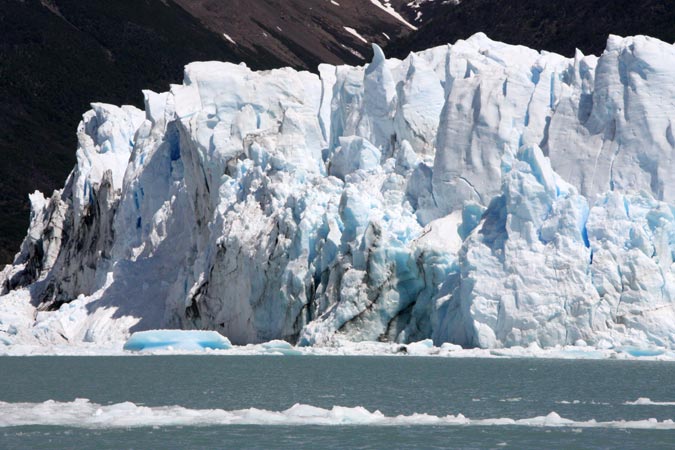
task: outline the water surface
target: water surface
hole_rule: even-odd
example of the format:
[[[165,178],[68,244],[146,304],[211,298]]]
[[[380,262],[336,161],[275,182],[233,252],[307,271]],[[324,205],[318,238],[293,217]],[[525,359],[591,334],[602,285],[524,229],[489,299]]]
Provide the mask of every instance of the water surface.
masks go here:
[[[531,359],[471,359],[341,356],[121,356],[113,357],[0,357],[0,401],[5,402],[3,417],[15,403],[39,404],[48,400],[71,402],[80,397],[102,406],[132,401],[137,406],[159,407],[177,405],[194,410],[217,409],[228,411],[256,408],[282,412],[297,403],[330,409],[334,406],[361,407],[390,416],[424,413],[439,416],[462,414],[470,419],[521,419],[544,416],[553,411],[575,421],[611,422],[620,420],[675,419],[675,405],[628,405],[643,396],[657,402],[675,401],[675,363],[628,361],[584,361]],[[351,425],[213,425],[120,427],[83,426],[74,419],[72,424],[7,426],[0,428],[0,448],[66,447],[71,448],[203,448],[226,447],[249,448],[383,448],[387,447],[538,448],[546,447],[643,448],[672,448],[675,444],[674,430],[522,426],[443,426],[417,425],[411,420],[405,426]]]

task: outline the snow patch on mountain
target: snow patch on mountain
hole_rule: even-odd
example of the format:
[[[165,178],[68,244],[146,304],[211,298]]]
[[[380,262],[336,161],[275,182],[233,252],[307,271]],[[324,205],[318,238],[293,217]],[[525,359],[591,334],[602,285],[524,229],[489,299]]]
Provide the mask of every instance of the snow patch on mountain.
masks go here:
[[[345,26],[344,29],[346,31],[350,34],[355,37],[362,42],[367,44],[368,42],[362,35],[357,32],[354,28],[348,27]]]
[[[370,0],[371,3],[389,14],[405,25],[412,30],[416,32],[417,28],[402,17],[400,13],[396,11],[396,9],[391,6],[390,1],[384,0],[385,1],[375,0]]]
[[[443,5],[458,5],[460,0],[399,0],[395,2],[395,8],[414,23],[421,24],[430,18],[433,14],[436,6]]]

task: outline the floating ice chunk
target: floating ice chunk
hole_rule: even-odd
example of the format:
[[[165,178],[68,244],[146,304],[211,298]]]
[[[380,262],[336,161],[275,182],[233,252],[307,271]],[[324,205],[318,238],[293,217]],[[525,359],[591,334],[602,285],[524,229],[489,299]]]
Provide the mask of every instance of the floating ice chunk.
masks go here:
[[[291,356],[302,355],[301,351],[297,350],[289,343],[285,341],[281,340],[273,340],[262,344],[262,347],[265,349],[266,353],[281,354],[287,356]]]
[[[418,356],[428,355],[432,353],[437,353],[439,348],[435,348],[433,344],[433,340],[429,339],[426,339],[421,341],[415,342],[407,345],[406,348],[408,354]]]
[[[622,347],[620,350],[629,354],[634,357],[648,357],[662,355],[664,352],[664,350],[659,348],[649,348],[627,347]]]
[[[441,351],[447,352],[460,351],[464,349],[459,345],[448,343],[444,343],[440,346]]]
[[[0,427],[29,426],[33,425],[62,426],[95,429],[107,429],[156,426],[271,425],[296,426],[440,426],[446,427],[459,426],[492,426],[560,428],[654,429],[675,430],[675,421],[668,419],[661,421],[654,419],[599,421],[592,419],[585,421],[570,420],[552,412],[545,416],[515,419],[508,417],[473,419],[460,414],[441,416],[421,412],[408,415],[386,416],[380,411],[370,411],[362,406],[350,407],[334,406],[328,409],[302,404],[296,404],[282,412],[252,408],[237,410],[209,409],[191,409],[180,406],[165,406],[147,407],[128,402],[106,405],[97,404],[85,399],[77,399],[71,402],[59,402],[51,400],[40,403],[18,403],[0,402],[3,413],[0,417]]]
[[[174,330],[151,330],[133,333],[124,346],[124,350],[134,351],[155,350],[179,350],[188,351],[210,349],[226,350],[231,348],[231,343],[227,338],[214,331],[196,331]]]
[[[671,401],[653,401],[649,398],[641,397],[636,400],[624,402],[624,405],[639,406],[675,406],[675,402]]]

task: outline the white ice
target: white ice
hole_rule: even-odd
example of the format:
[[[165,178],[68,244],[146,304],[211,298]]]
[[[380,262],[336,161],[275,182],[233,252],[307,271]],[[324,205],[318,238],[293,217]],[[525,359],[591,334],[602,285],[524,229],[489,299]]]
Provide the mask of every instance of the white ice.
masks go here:
[[[675,406],[675,401],[653,401],[650,399],[645,397],[641,397],[634,401],[629,401],[624,403],[625,405],[642,406]]]
[[[594,354],[667,359],[675,345],[675,157],[675,46],[649,37],[610,37],[600,57],[577,54],[572,58],[496,42],[481,33],[466,40],[416,53],[402,60],[386,58],[376,45],[372,62],[364,67],[320,65],[318,74],[284,69],[256,73],[243,65],[200,61],[186,66],[183,83],[163,93],[145,92],[145,110],[94,103],[78,129],[77,164],[63,188],[49,196],[33,193],[30,229],[14,262],[0,274],[0,340],[8,352],[45,346],[89,345],[113,349],[133,331],[164,329],[214,330],[241,346],[279,340],[334,349],[341,342],[387,341],[395,346],[432,339],[434,346],[412,345],[411,353],[439,352],[463,346],[466,354],[539,354],[540,350],[584,357]]]
[[[252,408],[239,410],[205,409],[201,410],[185,408],[180,406],[162,406],[156,407],[140,406],[130,402],[107,405],[93,403],[86,399],[77,399],[71,402],[58,402],[51,400],[40,403],[16,403],[0,402],[0,410],[4,411],[0,418],[0,427],[42,425],[100,429],[169,426],[258,425],[301,426],[311,425],[318,426],[507,426],[551,428],[602,428],[625,429],[675,430],[675,422],[669,419],[661,421],[655,419],[599,421],[594,420],[578,421],[564,418],[554,412],[542,416],[515,419],[506,417],[498,418],[470,419],[461,414],[440,416],[423,413],[415,413],[408,415],[386,416],[379,411],[372,412],[360,406],[354,407],[333,406],[330,410],[300,403],[282,411],[274,411]]]

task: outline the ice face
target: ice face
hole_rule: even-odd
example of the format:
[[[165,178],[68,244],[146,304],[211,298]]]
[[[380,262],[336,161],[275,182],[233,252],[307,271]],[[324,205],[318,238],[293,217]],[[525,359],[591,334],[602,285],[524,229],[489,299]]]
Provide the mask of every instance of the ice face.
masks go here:
[[[536,343],[545,347],[582,340],[593,345],[599,345],[603,339],[613,341],[624,339],[669,346],[675,327],[671,304],[673,296],[672,247],[673,218],[671,207],[645,194],[629,195],[612,192],[602,196],[589,210],[588,201],[555,174],[538,147],[523,147],[505,173],[501,195],[492,201],[479,225],[465,241],[458,261],[459,275],[448,282],[447,294],[438,299],[436,340],[488,348]]]
[[[236,344],[282,339],[303,344],[328,344],[337,339],[449,343],[489,348],[536,344],[542,347],[583,342],[593,345],[672,346],[675,339],[673,256],[673,122],[675,118],[675,46],[645,37],[610,38],[601,57],[577,55],[573,59],[496,42],[479,33],[467,40],[388,61],[376,46],[372,63],[364,67],[320,65],[318,75],[286,69],[255,73],[245,66],[210,61],[187,65],[184,82],[163,93],[145,92],[145,111],[94,104],[79,128],[78,164],[62,189],[49,198],[33,193],[30,229],[15,262],[1,274],[5,306],[25,297],[27,314],[3,314],[0,329],[8,341],[71,342],[124,338],[131,332],[160,328],[209,329],[229,337]],[[23,317],[35,309],[38,304],[39,321]]]

